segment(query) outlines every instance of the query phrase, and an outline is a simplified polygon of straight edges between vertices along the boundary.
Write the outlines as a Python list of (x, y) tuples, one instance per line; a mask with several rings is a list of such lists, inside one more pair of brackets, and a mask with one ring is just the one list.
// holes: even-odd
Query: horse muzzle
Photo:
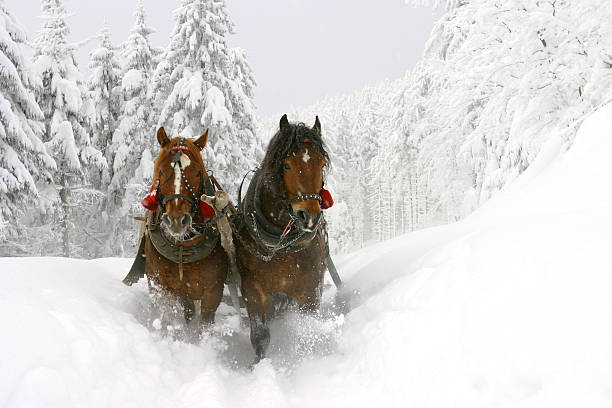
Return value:
[(173, 238), (177, 239), (181, 239), (187, 234), (190, 229), (192, 225), (192, 216), (188, 213), (184, 213), (178, 217), (174, 217), (170, 215), (166, 212), (161, 217), (160, 221), (161, 225)]
[(322, 216), (322, 212), (320, 210), (313, 216), (311, 212), (303, 209), (294, 210), (294, 214), (296, 221), (296, 225), (303, 231), (307, 232), (311, 232), (315, 230), (318, 226)]

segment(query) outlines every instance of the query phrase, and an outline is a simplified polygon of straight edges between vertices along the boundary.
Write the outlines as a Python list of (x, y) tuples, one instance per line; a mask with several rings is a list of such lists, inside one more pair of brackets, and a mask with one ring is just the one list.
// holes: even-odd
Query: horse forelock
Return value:
[[(161, 149), (158, 157), (155, 162), (154, 169), (154, 179), (160, 176), (160, 169), (167, 178), (167, 173), (160, 168), (163, 166), (167, 166), (172, 167), (172, 160), (177, 151), (178, 150), (171, 150), (180, 147), (180, 138), (174, 137), (168, 145)], [(187, 155), (192, 164), (194, 163), (205, 172), (206, 168), (199, 148), (194, 143), (194, 139), (189, 138), (185, 138), (183, 145), (188, 150), (182, 150), (182, 153)], [(165, 180), (159, 180), (162, 182)]]
[(263, 175), (267, 180), (277, 180), (281, 178), (283, 173), (283, 162), (290, 154), (300, 151), (307, 147), (311, 147), (323, 157), (325, 161), (324, 172), (330, 165), (330, 160), (324, 143), (320, 134), (315, 130), (301, 123), (290, 124), (290, 131), (283, 132), (279, 130), (273, 137), (269, 144), (263, 161), (261, 167)]

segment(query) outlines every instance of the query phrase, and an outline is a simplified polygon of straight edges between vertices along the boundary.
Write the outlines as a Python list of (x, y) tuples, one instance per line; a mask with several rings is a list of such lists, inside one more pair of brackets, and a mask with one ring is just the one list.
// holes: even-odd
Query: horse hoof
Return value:
[(261, 350), (256, 350), (256, 355), (251, 366), (251, 368), (253, 368), (259, 363), (263, 360), (265, 359), (265, 351)]

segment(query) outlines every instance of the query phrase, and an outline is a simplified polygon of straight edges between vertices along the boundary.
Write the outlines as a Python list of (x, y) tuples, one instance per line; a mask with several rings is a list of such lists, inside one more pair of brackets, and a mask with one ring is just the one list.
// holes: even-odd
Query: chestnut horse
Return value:
[(256, 354), (255, 363), (265, 357), (270, 337), (268, 323), (275, 313), (291, 302), (296, 303), (301, 311), (314, 312), (319, 309), (324, 273), (326, 266), (326, 247), (322, 209), (332, 204), (322, 200), (324, 169), (330, 161), (321, 137), (321, 126), (317, 116), (313, 129), (301, 124), (290, 124), (285, 114), (280, 121), (280, 129), (271, 140), (262, 164), (253, 177), (241, 206), (241, 214), (235, 226), (237, 261), (242, 281), (242, 291), (249, 317), (251, 328), (250, 339)]
[(144, 207), (155, 211), (149, 212), (144, 246), (145, 256), (145, 270), (150, 286), (159, 290), (164, 294), (177, 298), (183, 305), (185, 318), (188, 322), (193, 318), (195, 311), (194, 301), (201, 300), (201, 315), (203, 323), (212, 323), (217, 309), (222, 299), (224, 284), (228, 271), (228, 262), (227, 257), (220, 244), (219, 235), (214, 225), (207, 219), (215, 213), (208, 205), (200, 201), (201, 195), (206, 193), (206, 184), (210, 185), (201, 153), (207, 142), (208, 130), (196, 140), (176, 137), (169, 140), (163, 127), (157, 131), (157, 137), (161, 150), (154, 167), (154, 181), (149, 194), (143, 201)]

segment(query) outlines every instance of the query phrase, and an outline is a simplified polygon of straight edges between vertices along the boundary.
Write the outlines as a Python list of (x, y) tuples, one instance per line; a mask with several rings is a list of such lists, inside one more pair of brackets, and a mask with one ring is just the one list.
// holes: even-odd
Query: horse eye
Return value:
[(289, 170), (291, 169), (290, 165), (287, 163), (284, 164), (284, 169)]

